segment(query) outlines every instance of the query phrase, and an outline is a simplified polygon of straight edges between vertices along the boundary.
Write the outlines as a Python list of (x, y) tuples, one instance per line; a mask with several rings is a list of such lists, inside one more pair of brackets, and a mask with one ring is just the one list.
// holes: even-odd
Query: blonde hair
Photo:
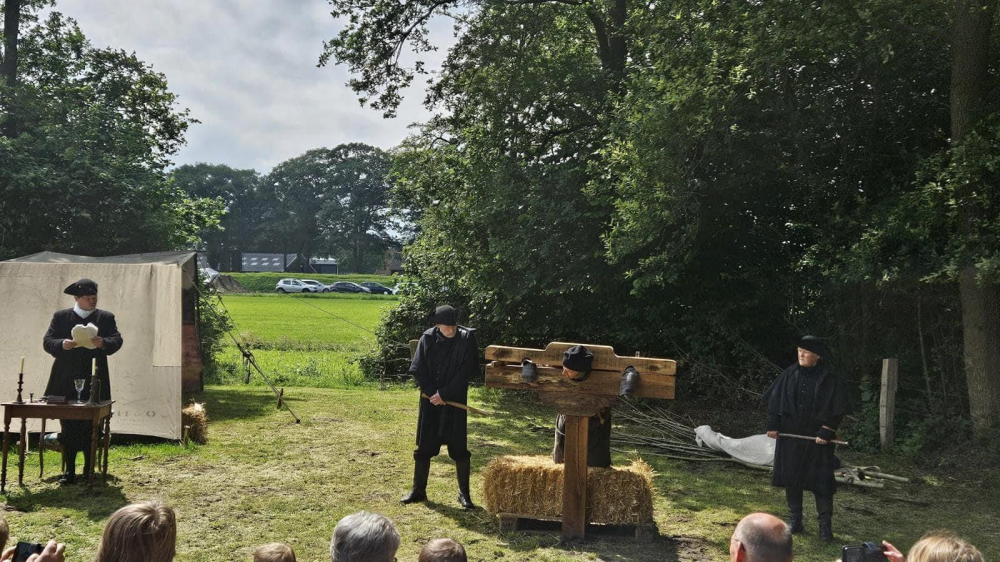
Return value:
[(973, 546), (950, 531), (931, 531), (923, 536), (920, 540), (911, 547), (906, 557), (909, 562), (985, 562), (983, 555)]
[(176, 522), (174, 510), (160, 501), (150, 501), (126, 506), (116, 511), (108, 520), (94, 562), (169, 562), (174, 559), (176, 544)]
[(253, 552), (253, 562), (296, 562), (294, 551), (290, 546), (282, 543), (270, 543), (259, 547)]
[(421, 550), (419, 554), (418, 562), (467, 562), (467, 557), (463, 546), (458, 542), (448, 538), (440, 538), (429, 541)]

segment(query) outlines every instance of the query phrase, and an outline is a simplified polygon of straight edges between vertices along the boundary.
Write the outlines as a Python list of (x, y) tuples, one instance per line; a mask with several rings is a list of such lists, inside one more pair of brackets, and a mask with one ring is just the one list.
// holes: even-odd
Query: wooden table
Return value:
[[(8, 455), (10, 446), (10, 421), (15, 418), (21, 418), (18, 484), (23, 485), (24, 460), (27, 447), (27, 436), (26, 423), (27, 419), (41, 419), (43, 426), (46, 419), (72, 420), (90, 420), (92, 427), (91, 449), (89, 455), (91, 469), (88, 475), (88, 484), (92, 489), (95, 464), (95, 460), (100, 461), (102, 457), (98, 453), (98, 442), (102, 420), (104, 424), (104, 436), (100, 450), (103, 455), (103, 480), (107, 477), (108, 453), (110, 442), (110, 425), (113, 401), (107, 400), (93, 405), (85, 403), (75, 403), (49, 404), (45, 402), (3, 403), (4, 413), (4, 428), (2, 452), (2, 473), (0, 473), (0, 493), (5, 493)], [(40, 457), (45, 432), (40, 436)]]

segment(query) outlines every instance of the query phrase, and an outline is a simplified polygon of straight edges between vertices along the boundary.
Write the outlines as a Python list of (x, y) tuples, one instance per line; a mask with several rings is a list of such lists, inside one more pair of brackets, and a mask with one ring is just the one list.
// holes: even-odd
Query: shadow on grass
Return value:
[[(259, 418), (271, 415), (276, 409), (277, 400), (273, 392), (267, 387), (247, 387), (240, 388), (209, 388), (202, 392), (185, 396), (186, 404), (192, 401), (203, 403), (213, 422), (244, 420)], [(283, 398), (294, 410), (296, 403), (303, 399), (288, 395)]]
[[(100, 477), (96, 475), (93, 490), (89, 490), (85, 480), (79, 476), (76, 484), (52, 487), (57, 482), (58, 474), (41, 480), (48, 487), (37, 491), (33, 490), (30, 482), (23, 486), (8, 486), (6, 497), (7, 508), (26, 513), (47, 509), (62, 509), (78, 512), (85, 512), (88, 519), (92, 521), (100, 521), (105, 519), (118, 509), (130, 503), (122, 491), (115, 477), (108, 475), (108, 482), (104, 483)], [(37, 479), (33, 485), (39, 486)]]

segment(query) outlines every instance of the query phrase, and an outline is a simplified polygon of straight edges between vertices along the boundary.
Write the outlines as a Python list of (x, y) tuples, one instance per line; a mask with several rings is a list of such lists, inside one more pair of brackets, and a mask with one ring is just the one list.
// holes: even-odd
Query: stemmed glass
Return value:
[(86, 379), (81, 378), (77, 379), (74, 379), (74, 385), (78, 395), (77, 403), (82, 403), (82, 398), (81, 393), (85, 386)]

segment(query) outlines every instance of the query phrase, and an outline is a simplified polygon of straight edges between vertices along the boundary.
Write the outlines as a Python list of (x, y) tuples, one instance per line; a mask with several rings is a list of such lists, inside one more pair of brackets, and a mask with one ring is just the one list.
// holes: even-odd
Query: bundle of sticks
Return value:
[[(695, 423), (665, 409), (649, 406), (641, 407), (629, 400), (617, 400), (614, 415), (617, 419), (630, 422), (633, 426), (643, 428), (641, 433), (617, 431), (612, 433), (612, 443), (619, 446), (614, 450), (625, 453), (633, 452), (637, 448), (644, 449), (644, 454), (688, 461), (707, 461), (734, 462), (753, 469), (771, 472), (772, 466), (753, 464), (732, 457), (723, 452), (699, 446), (695, 442)], [(877, 466), (858, 467), (845, 465), (834, 473), (838, 483), (867, 488), (884, 488), (884, 480), (909, 483), (911, 479), (882, 472)]]

